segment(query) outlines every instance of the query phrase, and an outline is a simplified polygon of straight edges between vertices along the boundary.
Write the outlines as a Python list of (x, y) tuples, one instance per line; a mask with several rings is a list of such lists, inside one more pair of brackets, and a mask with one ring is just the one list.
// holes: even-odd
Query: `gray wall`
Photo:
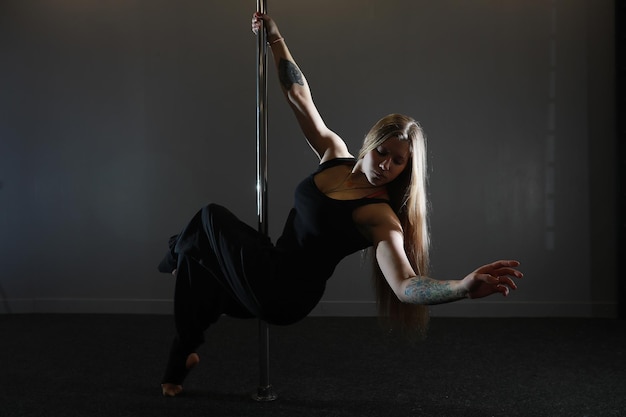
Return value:
[[(613, 1), (466, 1), (363, 0), (302, 2), (269, 0), (269, 7), (312, 87), (316, 102), (329, 126), (342, 135), (356, 154), (363, 135), (378, 118), (390, 112), (406, 113), (420, 119), (429, 137), (433, 276), (440, 278), (460, 278), (481, 264), (500, 258), (520, 258), (526, 277), (510, 299), (497, 298), (433, 307), (435, 315), (608, 316), (615, 315), (615, 254), (613, 91)], [(256, 225), (255, 174), (255, 39), (249, 29), (254, 1), (36, 1), (3, 0), (0, 5), (0, 312), (105, 312), (170, 313), (173, 279), (155, 270), (168, 240), (199, 207), (210, 201), (227, 205), (244, 220)], [(280, 94), (272, 68), (270, 86), (270, 235), (277, 238), (291, 203), (293, 187), (317, 165)], [(368, 268), (357, 254), (340, 265), (316, 314), (366, 315), (375, 313)]]

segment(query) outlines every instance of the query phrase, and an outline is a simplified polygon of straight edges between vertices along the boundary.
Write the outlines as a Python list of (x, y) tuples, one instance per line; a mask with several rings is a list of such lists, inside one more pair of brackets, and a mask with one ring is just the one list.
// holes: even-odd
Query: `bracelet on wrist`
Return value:
[(272, 46), (273, 45), (279, 42), (284, 40), (283, 36), (278, 38), (270, 42), (268, 42), (268, 45)]

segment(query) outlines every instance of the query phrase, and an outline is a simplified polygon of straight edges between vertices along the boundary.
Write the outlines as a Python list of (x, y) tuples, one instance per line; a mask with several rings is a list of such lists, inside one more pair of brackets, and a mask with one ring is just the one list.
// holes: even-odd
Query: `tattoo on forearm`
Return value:
[(440, 304), (455, 301), (464, 298), (462, 293), (460, 291), (456, 291), (451, 287), (450, 282), (437, 280), (429, 278), (411, 278), (409, 283), (406, 287), (405, 294), (409, 299), (411, 303), (418, 304)]
[(292, 62), (285, 59), (280, 59), (278, 71), (279, 73), (279, 79), (281, 84), (286, 90), (290, 90), (293, 84), (295, 83), (300, 85), (304, 85), (304, 80), (302, 74), (297, 66)]

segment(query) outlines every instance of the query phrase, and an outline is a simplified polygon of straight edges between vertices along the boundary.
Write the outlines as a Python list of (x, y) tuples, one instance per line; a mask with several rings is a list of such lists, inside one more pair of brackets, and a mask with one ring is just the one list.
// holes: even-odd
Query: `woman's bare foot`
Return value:
[[(173, 397), (179, 394), (183, 391), (183, 385), (168, 383), (161, 384), (162, 390), (163, 395), (169, 397)], [(200, 360), (198, 353), (192, 353), (188, 355), (185, 365), (186, 369), (190, 370), (197, 366)]]
[(177, 385), (169, 383), (163, 383), (165, 384), (161, 384), (163, 396), (169, 397), (173, 397), (179, 394), (183, 391), (183, 386), (181, 385)]

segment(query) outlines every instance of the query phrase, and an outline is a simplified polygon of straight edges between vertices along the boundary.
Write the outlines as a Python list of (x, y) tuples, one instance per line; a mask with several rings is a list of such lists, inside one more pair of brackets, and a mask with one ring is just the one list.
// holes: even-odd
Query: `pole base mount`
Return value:
[(278, 397), (274, 391), (272, 385), (264, 386), (259, 386), (256, 393), (251, 396), (255, 401), (262, 402), (268, 402), (276, 400)]

